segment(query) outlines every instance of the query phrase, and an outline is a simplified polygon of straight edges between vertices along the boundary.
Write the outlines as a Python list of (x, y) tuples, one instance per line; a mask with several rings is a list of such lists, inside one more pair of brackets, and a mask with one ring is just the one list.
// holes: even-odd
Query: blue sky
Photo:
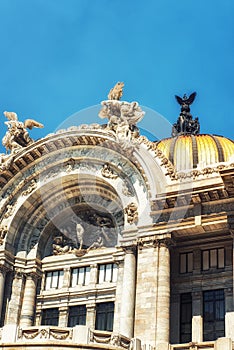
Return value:
[[(125, 86), (123, 99), (129, 101), (138, 101), (141, 105), (149, 107), (161, 114), (171, 123), (175, 122), (180, 110), (174, 96), (197, 91), (197, 97), (191, 108), (192, 114), (200, 119), (202, 133), (220, 134), (234, 139), (234, 63), (234, 0), (204, 0), (148, 0), (144, 1), (116, 0), (0, 0), (0, 108), (1, 118), (0, 138), (4, 135), (6, 128), (4, 124), (5, 118), (2, 113), (5, 110), (17, 112), (19, 119), (33, 118), (45, 124), (45, 128), (41, 130), (32, 130), (31, 135), (35, 138), (42, 137), (56, 129), (66, 118), (83, 109), (97, 104), (106, 98), (111, 87), (118, 81), (125, 81)], [(154, 116), (147, 112), (141, 126), (156, 135), (161, 125)], [(92, 110), (86, 122), (102, 122)], [(77, 123), (84, 122), (81, 114)]]

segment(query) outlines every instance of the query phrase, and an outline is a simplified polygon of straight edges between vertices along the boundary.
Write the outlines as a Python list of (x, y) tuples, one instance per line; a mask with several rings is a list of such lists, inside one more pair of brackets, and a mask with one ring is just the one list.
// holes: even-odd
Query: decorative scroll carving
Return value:
[(3, 146), (5, 146), (7, 154), (9, 152), (13, 154), (20, 150), (21, 148), (26, 146), (33, 142), (33, 141), (30, 137), (28, 131), (26, 130), (27, 128), (31, 130), (34, 127), (40, 128), (44, 127), (43, 124), (31, 119), (28, 119), (23, 122), (18, 121), (17, 113), (13, 112), (7, 112), (7, 111), (3, 113), (8, 120), (9, 121), (5, 122), (6, 126), (7, 124), (8, 130), (3, 138), (2, 141)]
[(72, 339), (73, 333), (72, 329), (67, 329), (56, 327), (45, 327), (41, 328), (41, 327), (34, 327), (25, 329), (20, 328), (18, 332), (18, 338), (24, 340), (22, 339), (30, 340), (38, 338), (39, 339), (50, 339), (52, 338), (58, 340), (63, 340), (68, 339), (66, 340)]
[(14, 205), (9, 204), (6, 206), (7, 210), (4, 215), (3, 218), (7, 219), (8, 218), (13, 215), (14, 209)]
[(159, 247), (164, 247), (169, 248), (174, 245), (175, 245), (175, 243), (172, 238), (166, 237), (158, 240)]
[(126, 196), (132, 197), (133, 195), (134, 197), (134, 192), (133, 188), (131, 188), (130, 184), (128, 182), (124, 182), (123, 185), (122, 189), (122, 193)]
[(132, 341), (128, 338), (122, 335), (116, 333), (106, 332), (104, 331), (90, 330), (89, 341), (94, 343), (105, 344), (109, 344), (113, 346), (117, 346), (125, 349), (129, 349), (130, 350), (131, 342)]
[(139, 250), (142, 250), (144, 248), (153, 248), (151, 247), (155, 248), (159, 246), (159, 242), (157, 238), (153, 236), (152, 237), (140, 238), (138, 240), (138, 246)]
[(138, 221), (138, 212), (137, 205), (133, 202), (129, 204), (124, 210), (125, 214), (127, 214), (127, 222), (131, 224), (132, 224)]
[(118, 174), (114, 172), (114, 170), (112, 169), (108, 163), (105, 163), (103, 166), (102, 171), (101, 169), (102, 176), (107, 177), (105, 178), (116, 179), (118, 176)]
[(35, 179), (33, 179), (30, 183), (28, 187), (25, 191), (22, 192), (22, 196), (26, 196), (32, 192), (33, 192), (33, 190), (37, 188), (37, 183)]
[(0, 154), (0, 170), (8, 170), (13, 160), (13, 157), (10, 155)]

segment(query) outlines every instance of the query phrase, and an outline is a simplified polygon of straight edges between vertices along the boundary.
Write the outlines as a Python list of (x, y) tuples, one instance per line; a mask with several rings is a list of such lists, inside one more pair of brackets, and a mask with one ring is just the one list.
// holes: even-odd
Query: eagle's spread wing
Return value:
[(10, 112), (6, 111), (2, 114), (4, 114), (6, 118), (10, 121), (18, 121), (18, 118), (16, 113), (14, 112)]
[(184, 101), (183, 100), (182, 98), (176, 95), (175, 96), (175, 97), (177, 101), (180, 105), (182, 105)]
[(187, 105), (191, 105), (193, 102), (196, 96), (196, 92), (193, 92), (187, 99), (185, 94), (184, 98), (178, 97), (180, 96), (175, 95), (175, 97), (177, 101), (180, 105), (186, 104)]
[(186, 101), (188, 105), (191, 105), (193, 102), (196, 96), (196, 92), (193, 92)]
[(39, 128), (43, 128), (44, 126), (44, 125), (32, 119), (27, 119), (24, 121), (24, 125), (26, 129), (27, 128), (31, 130), (34, 127)]

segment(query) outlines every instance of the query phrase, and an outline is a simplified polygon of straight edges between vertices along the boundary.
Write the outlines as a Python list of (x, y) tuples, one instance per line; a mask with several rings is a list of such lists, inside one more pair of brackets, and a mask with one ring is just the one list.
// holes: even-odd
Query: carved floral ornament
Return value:
[(21, 339), (25, 339), (29, 340), (37, 338), (42, 339), (40, 338), (49, 339), (54, 339), (59, 340), (72, 339), (73, 333), (72, 329), (45, 327), (46, 328), (38, 327), (40, 328), (28, 329), (24, 329), (20, 328), (18, 332), (18, 338)]
[(6, 236), (6, 235), (8, 231), (8, 230), (7, 226), (1, 226), (0, 229), (0, 245), (2, 245)]
[(124, 212), (127, 216), (127, 222), (130, 224), (136, 223), (138, 220), (138, 208), (136, 204), (132, 202), (132, 203), (129, 204), (125, 207)]

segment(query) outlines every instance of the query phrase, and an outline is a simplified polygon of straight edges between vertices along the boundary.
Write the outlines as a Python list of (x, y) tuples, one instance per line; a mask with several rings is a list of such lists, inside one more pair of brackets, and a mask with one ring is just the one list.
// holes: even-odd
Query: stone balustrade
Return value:
[(17, 341), (30, 341), (34, 340), (36, 341), (40, 340), (41, 341), (46, 340), (44, 341), (51, 340), (59, 340), (64, 341), (64, 340), (68, 341), (72, 341), (73, 335), (73, 329), (71, 328), (64, 328), (49, 326), (38, 326), (40, 327), (36, 327), (20, 328), (18, 330)]
[(7, 325), (0, 329), (0, 340), (7, 344), (14, 343), (20, 349), (20, 344), (24, 344), (24, 350), (36, 344), (43, 344), (43, 348), (49, 340), (49, 343), (64, 345), (64, 349), (66, 348), (65, 344), (68, 345), (80, 344), (89, 345), (93, 348), (96, 344), (100, 348), (119, 348), (130, 350), (141, 350), (141, 344), (139, 339), (132, 339), (114, 332), (92, 330), (86, 326), (76, 326), (72, 328), (67, 327), (47, 326), (17, 327), (13, 325)]
[[(107, 344), (125, 349), (138, 349), (134, 344), (134, 340), (132, 340), (122, 335), (115, 333), (103, 331), (94, 330), (90, 330), (89, 341), (90, 342), (102, 344)], [(136, 346), (136, 342), (135, 340), (135, 344)], [(140, 346), (139, 349), (140, 350)]]

